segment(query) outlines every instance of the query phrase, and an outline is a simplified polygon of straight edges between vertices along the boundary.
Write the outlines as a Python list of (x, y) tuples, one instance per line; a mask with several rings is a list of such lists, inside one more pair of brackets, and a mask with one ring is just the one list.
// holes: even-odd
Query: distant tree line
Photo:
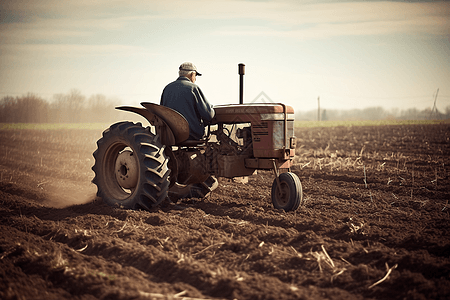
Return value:
[[(93, 95), (88, 98), (82, 94), (79, 90), (74, 89), (66, 94), (55, 94), (50, 102), (34, 94), (29, 94), (17, 97), (7, 96), (0, 99), (0, 123), (106, 123), (119, 121), (123, 119), (131, 120), (135, 120), (135, 114), (126, 113), (115, 109), (116, 106), (120, 105), (120, 100), (116, 99), (112, 99), (100, 94)], [(371, 107), (363, 109), (340, 110), (334, 109), (322, 109), (319, 115), (322, 120), (385, 120), (389, 119), (410, 120), (445, 119), (450, 119), (450, 106), (447, 106), (443, 112), (436, 109), (427, 108), (423, 110), (419, 110), (415, 108), (404, 110), (395, 109), (387, 110), (381, 107)], [(296, 111), (296, 120), (308, 120), (315, 121), (319, 118), (317, 110), (305, 111)]]
[[(407, 110), (400, 110), (397, 108), (387, 110), (381, 107), (372, 107), (361, 109), (342, 110), (332, 109), (322, 109), (320, 112), (320, 116), (322, 121), (328, 120), (332, 121), (341, 120), (432, 120), (430, 119), (437, 120), (450, 119), (450, 106), (447, 106), (443, 113), (437, 109), (428, 108), (423, 110), (419, 110), (415, 108), (405, 109)], [(318, 118), (318, 110), (312, 110), (310, 111), (296, 113), (296, 120), (305, 120), (316, 121)]]
[(117, 121), (122, 117), (123, 118), (124, 113), (115, 109), (115, 106), (119, 105), (120, 100), (114, 99), (110, 99), (103, 95), (99, 94), (93, 95), (88, 98), (83, 95), (78, 90), (74, 89), (67, 94), (58, 94), (54, 95), (52, 101), (48, 101), (33, 94), (29, 94), (17, 97), (6, 96), (0, 99), (0, 123), (97, 123)]

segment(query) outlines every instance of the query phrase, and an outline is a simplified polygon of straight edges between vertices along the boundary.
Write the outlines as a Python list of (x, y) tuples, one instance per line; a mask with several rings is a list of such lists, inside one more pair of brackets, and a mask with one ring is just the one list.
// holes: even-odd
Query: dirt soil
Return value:
[(153, 211), (132, 211), (109, 207), (95, 197), (96, 188), (92, 183), (93, 152), (101, 132), (90, 130), (0, 130), (0, 299), (222, 299), (450, 299), (450, 179), (450, 124), (399, 126), (314, 128), (296, 128), (298, 148), (293, 171), (299, 176), (303, 184), (304, 203), (296, 212), (286, 212), (274, 209), (271, 203), (270, 188), (274, 178), (271, 172), (257, 172), (246, 184), (226, 179), (220, 179), (220, 188), (204, 200), (183, 200), (184, 211), (161, 206)]

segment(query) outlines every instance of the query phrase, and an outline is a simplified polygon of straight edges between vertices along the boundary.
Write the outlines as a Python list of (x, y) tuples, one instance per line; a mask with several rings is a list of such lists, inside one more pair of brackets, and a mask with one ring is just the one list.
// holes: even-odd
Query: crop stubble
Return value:
[(0, 298), (5, 299), (172, 299), (184, 297), (207, 299), (372, 299), (444, 299), (450, 296), (450, 258), (449, 201), (450, 125), (401, 125), (370, 127), (297, 128), (298, 148), (293, 171), (299, 175), (303, 185), (305, 205), (293, 213), (274, 210), (270, 202), (270, 189), (273, 179), (271, 172), (261, 172), (249, 178), (248, 185), (221, 178), (219, 189), (202, 201), (184, 201), (185, 210), (179, 211), (163, 207), (153, 211), (127, 211), (108, 207), (95, 197), (95, 186), (91, 185), (93, 160), (92, 155), (101, 132), (90, 130), (0, 130), (1, 183), (0, 188)]

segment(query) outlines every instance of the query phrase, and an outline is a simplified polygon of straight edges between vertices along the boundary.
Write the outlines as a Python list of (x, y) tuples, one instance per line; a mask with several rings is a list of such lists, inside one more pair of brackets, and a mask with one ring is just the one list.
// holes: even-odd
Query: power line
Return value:
[[(412, 99), (425, 98), (429, 98), (430, 96), (431, 95), (413, 96), (398, 96), (380, 97), (366, 96), (362, 95), (354, 96), (345, 96), (333, 94), (323, 93), (329, 96), (331, 96), (341, 98), (356, 99), (354, 98), (361, 99), (361, 98), (368, 99), (382, 100), (397, 99)], [(444, 97), (450, 97), (450, 96), (441, 96)]]

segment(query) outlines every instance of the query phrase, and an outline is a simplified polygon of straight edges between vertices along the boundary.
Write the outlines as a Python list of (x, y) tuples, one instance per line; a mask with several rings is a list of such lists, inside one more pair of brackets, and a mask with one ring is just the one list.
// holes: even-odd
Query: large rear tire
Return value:
[[(278, 209), (282, 209), (286, 211), (290, 211), (295, 210), (300, 206), (303, 200), (303, 196), (302, 187), (300, 180), (296, 174), (289, 172), (285, 173), (282, 173), (278, 178), (274, 180), (272, 187), (272, 202), (274, 207)], [(278, 184), (278, 179), (279, 181), (279, 187)]]
[(149, 210), (161, 203), (167, 196), (169, 185), (169, 178), (170, 170), (168, 166), (169, 157), (164, 152), (165, 147), (160, 142), (157, 136), (151, 133), (149, 128), (143, 128), (140, 123), (120, 122), (111, 126), (103, 132), (103, 136), (97, 142), (97, 150), (93, 153), (95, 163), (92, 169), (96, 175), (92, 182), (98, 186), (97, 196), (101, 197), (105, 203), (111, 206), (116, 206), (128, 209), (138, 209), (143, 208)]

